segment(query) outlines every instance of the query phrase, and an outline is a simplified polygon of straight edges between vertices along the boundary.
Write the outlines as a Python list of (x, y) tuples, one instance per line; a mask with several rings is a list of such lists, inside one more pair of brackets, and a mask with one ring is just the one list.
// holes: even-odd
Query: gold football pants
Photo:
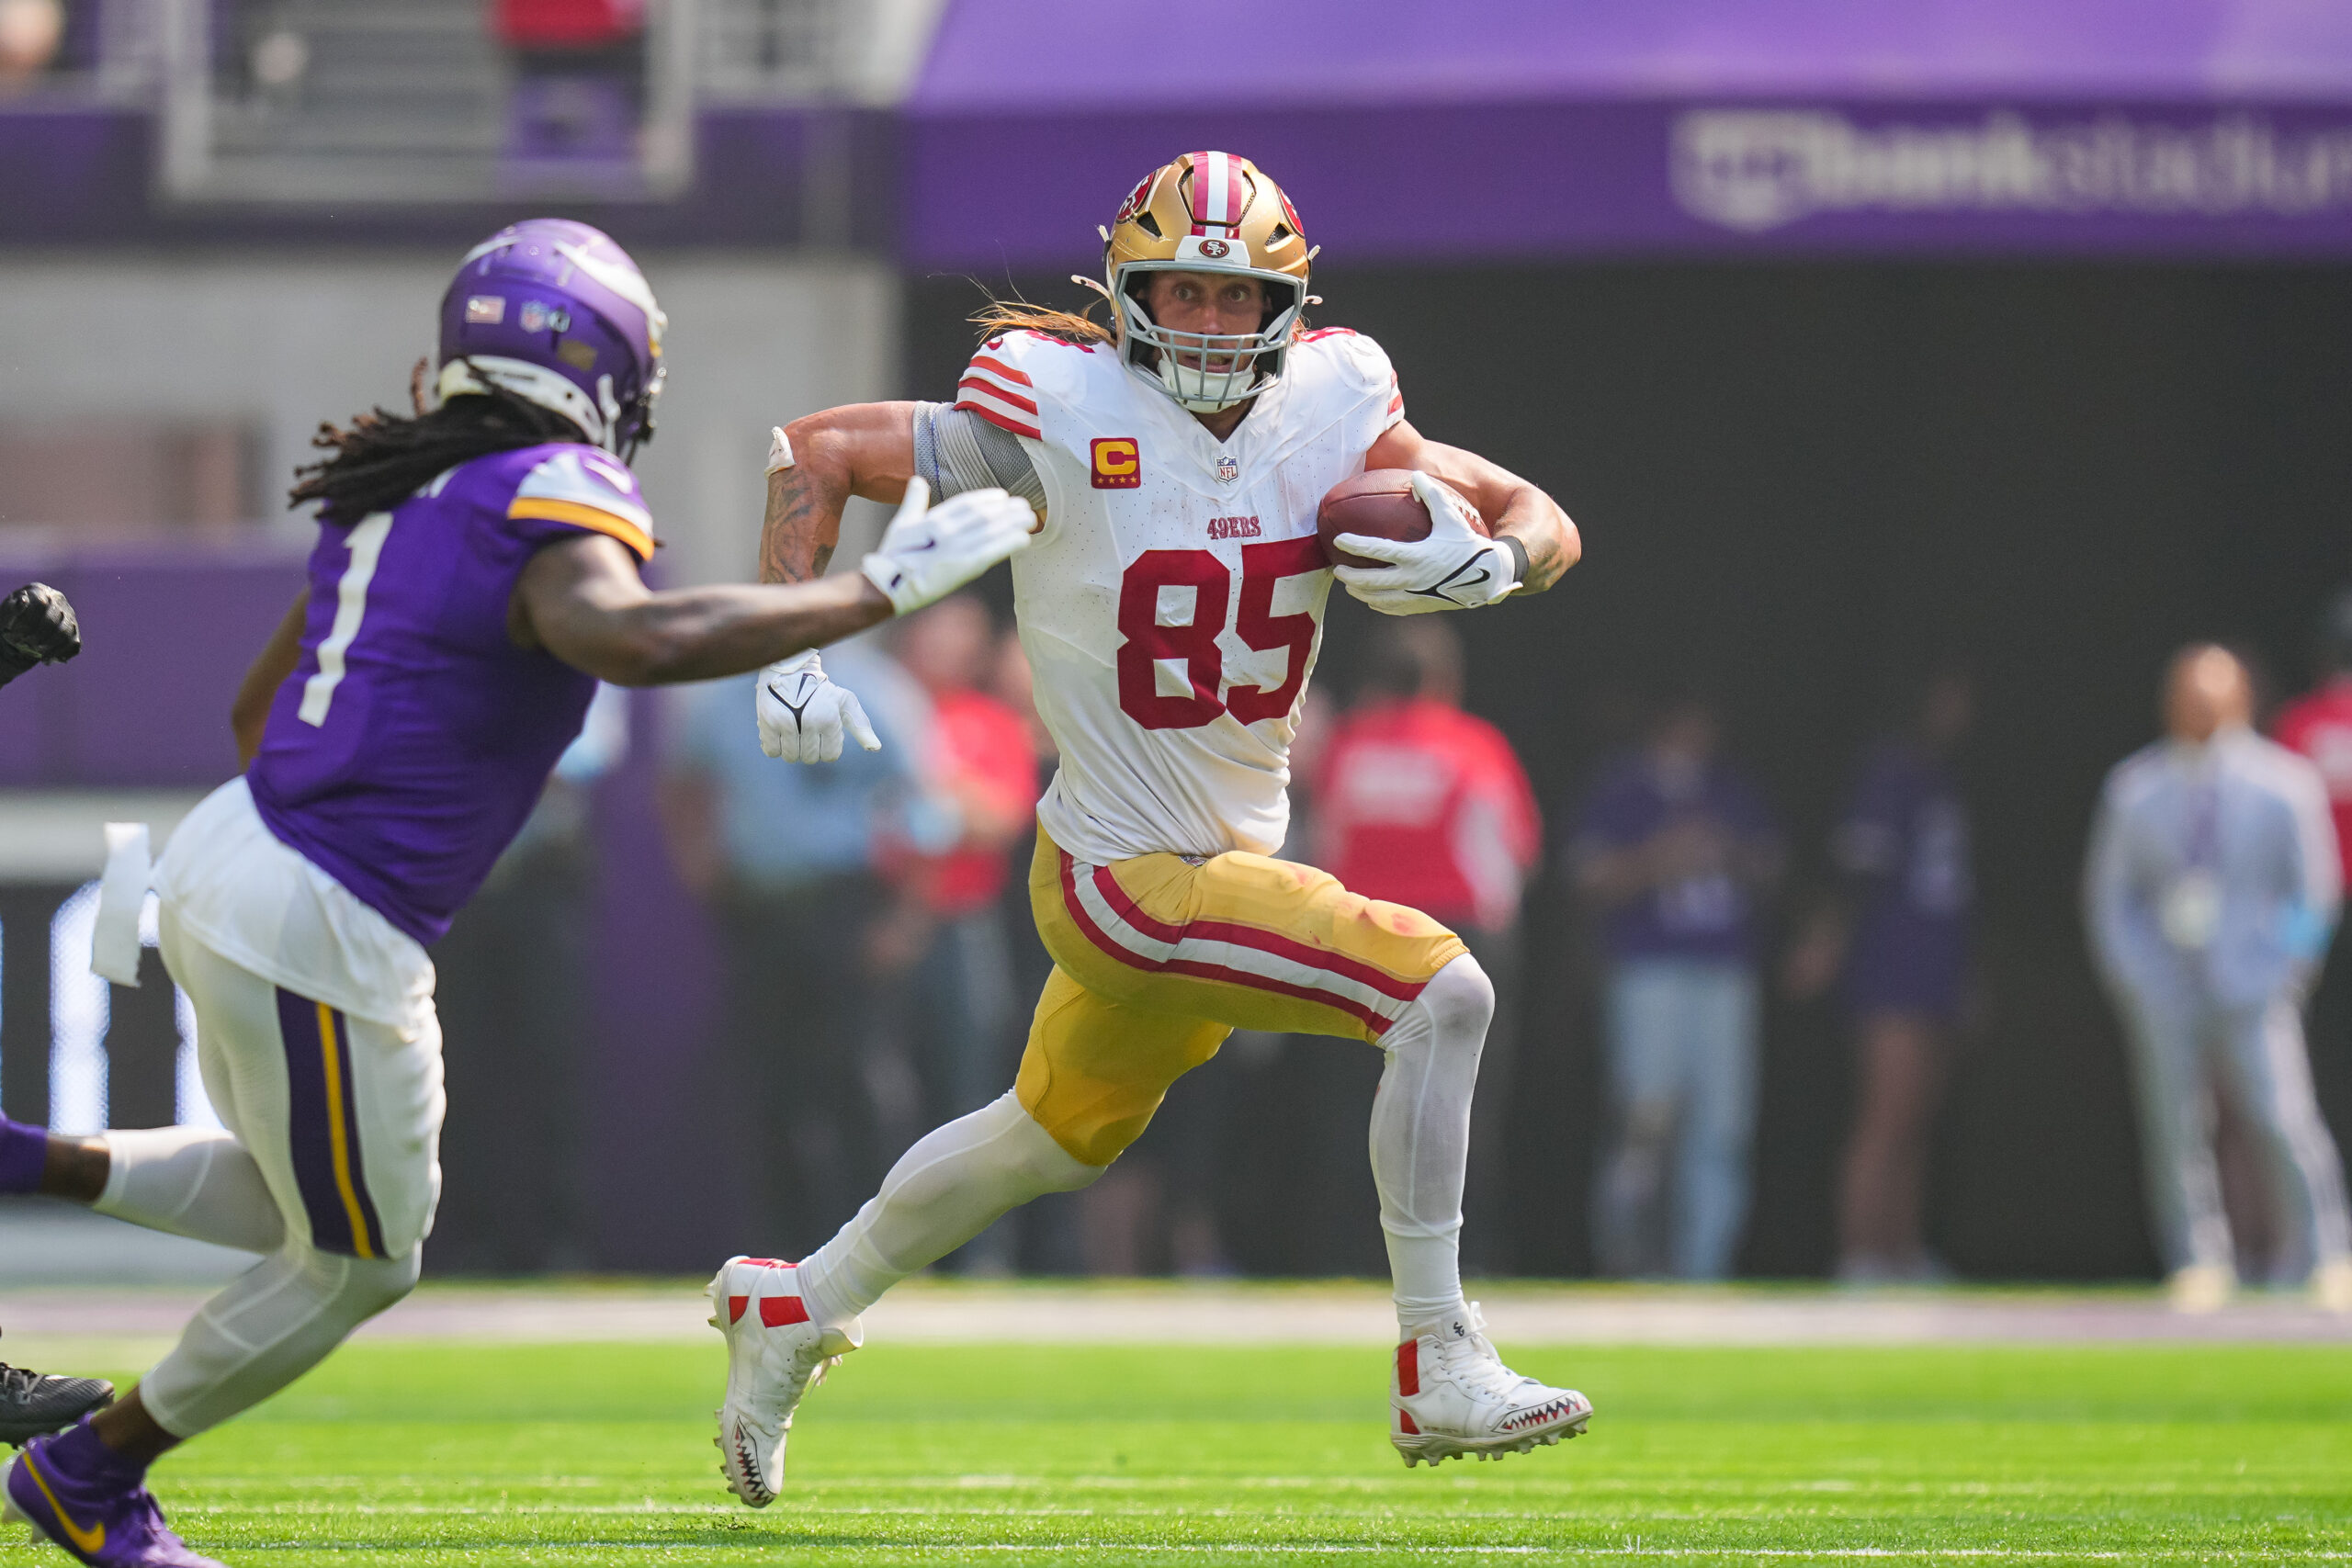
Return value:
[(1467, 951), (1458, 936), (1415, 909), (1351, 895), (1329, 873), (1242, 852), (1199, 858), (1162, 852), (1092, 866), (1064, 852), (1040, 829), (1030, 892), (1037, 928), (1056, 967), (1040, 998), (1015, 1085), (1018, 1100), (1070, 1156), (1089, 1165), (1107, 1165), (1141, 1134), (1176, 1077), (1210, 1059), (1234, 1028), (1344, 1036), (1376, 1043), (1441, 968)]

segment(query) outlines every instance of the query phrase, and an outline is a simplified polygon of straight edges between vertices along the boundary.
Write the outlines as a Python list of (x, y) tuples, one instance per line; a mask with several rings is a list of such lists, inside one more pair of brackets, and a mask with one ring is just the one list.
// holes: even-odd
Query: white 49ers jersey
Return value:
[(1012, 563), (1019, 631), (1034, 672), (1036, 706), (1060, 750), (1058, 773), (1038, 807), (1042, 826), (1064, 852), (1097, 864), (1152, 852), (1275, 852), (1288, 830), (1289, 743), (1317, 653), (1331, 578), (1315, 535), (1317, 503), (1334, 485), (1364, 470), (1366, 451), (1404, 412), (1388, 358), (1374, 341), (1341, 329), (1303, 333), (1288, 351), (1282, 377), (1222, 442), (1108, 345), (1079, 346), (1033, 333), (1012, 333), (985, 344), (961, 382), (956, 404), (1025, 439), (1047, 497), (1045, 530)]

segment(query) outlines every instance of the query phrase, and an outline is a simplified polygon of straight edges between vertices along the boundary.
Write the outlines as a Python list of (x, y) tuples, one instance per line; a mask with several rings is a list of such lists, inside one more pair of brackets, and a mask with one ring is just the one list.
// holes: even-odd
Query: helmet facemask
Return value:
[[(1211, 268), (1180, 263), (1161, 265), (1133, 264), (1120, 269), (1115, 294), (1128, 362), (1152, 371), (1173, 400), (1192, 412), (1214, 412), (1229, 409), (1260, 394), (1279, 378), (1283, 355), (1300, 320), (1302, 291), (1294, 278), (1256, 269)], [(1254, 276), (1261, 282), (1268, 304), (1256, 332), (1225, 334), (1180, 332), (1161, 326), (1153, 320), (1142, 298), (1152, 272), (1190, 271)]]

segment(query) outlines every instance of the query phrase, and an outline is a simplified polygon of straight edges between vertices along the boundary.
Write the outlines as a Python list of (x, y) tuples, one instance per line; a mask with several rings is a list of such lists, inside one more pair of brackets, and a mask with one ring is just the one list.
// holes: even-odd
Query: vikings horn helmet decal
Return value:
[(569, 220), (534, 219), (506, 227), (468, 252), (441, 304), (439, 397), (482, 391), (485, 381), (569, 418), (589, 441), (627, 458), (653, 433), (652, 411), (666, 373), (661, 360), (666, 320), (640, 270), (621, 247), (596, 228)]
[[(1247, 159), (1217, 151), (1186, 153), (1146, 176), (1127, 196), (1105, 237), (1106, 277), (1127, 362), (1152, 371), (1174, 400), (1193, 412), (1215, 412), (1242, 402), (1274, 383), (1306, 302), (1311, 254), (1294, 209), (1280, 187)], [(1170, 332), (1155, 324), (1141, 300), (1145, 279), (1153, 271), (1221, 272), (1258, 277), (1264, 283), (1269, 304), (1259, 332), (1227, 336)]]

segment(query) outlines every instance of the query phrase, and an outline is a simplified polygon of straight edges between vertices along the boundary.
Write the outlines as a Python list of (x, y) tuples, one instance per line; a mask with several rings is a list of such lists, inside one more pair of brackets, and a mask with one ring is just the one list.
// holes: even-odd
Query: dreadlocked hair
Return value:
[(1026, 331), (1077, 345), (1111, 343), (1114, 335), (1110, 328), (1090, 318), (1094, 305), (1091, 302), (1081, 313), (1036, 305), (1022, 299), (989, 297), (986, 304), (968, 319), (988, 339), (1007, 332)]
[(345, 429), (322, 422), (311, 445), (332, 455), (297, 469), (288, 505), (322, 502), (321, 521), (338, 526), (352, 526), (375, 512), (390, 510), (447, 469), (490, 454), (548, 443), (582, 441), (582, 430), (569, 419), (482, 379), (486, 390), (455, 396), (430, 411), (424, 409), (424, 362), (420, 361), (411, 379), (414, 415), (401, 416), (379, 408), (356, 416)]

